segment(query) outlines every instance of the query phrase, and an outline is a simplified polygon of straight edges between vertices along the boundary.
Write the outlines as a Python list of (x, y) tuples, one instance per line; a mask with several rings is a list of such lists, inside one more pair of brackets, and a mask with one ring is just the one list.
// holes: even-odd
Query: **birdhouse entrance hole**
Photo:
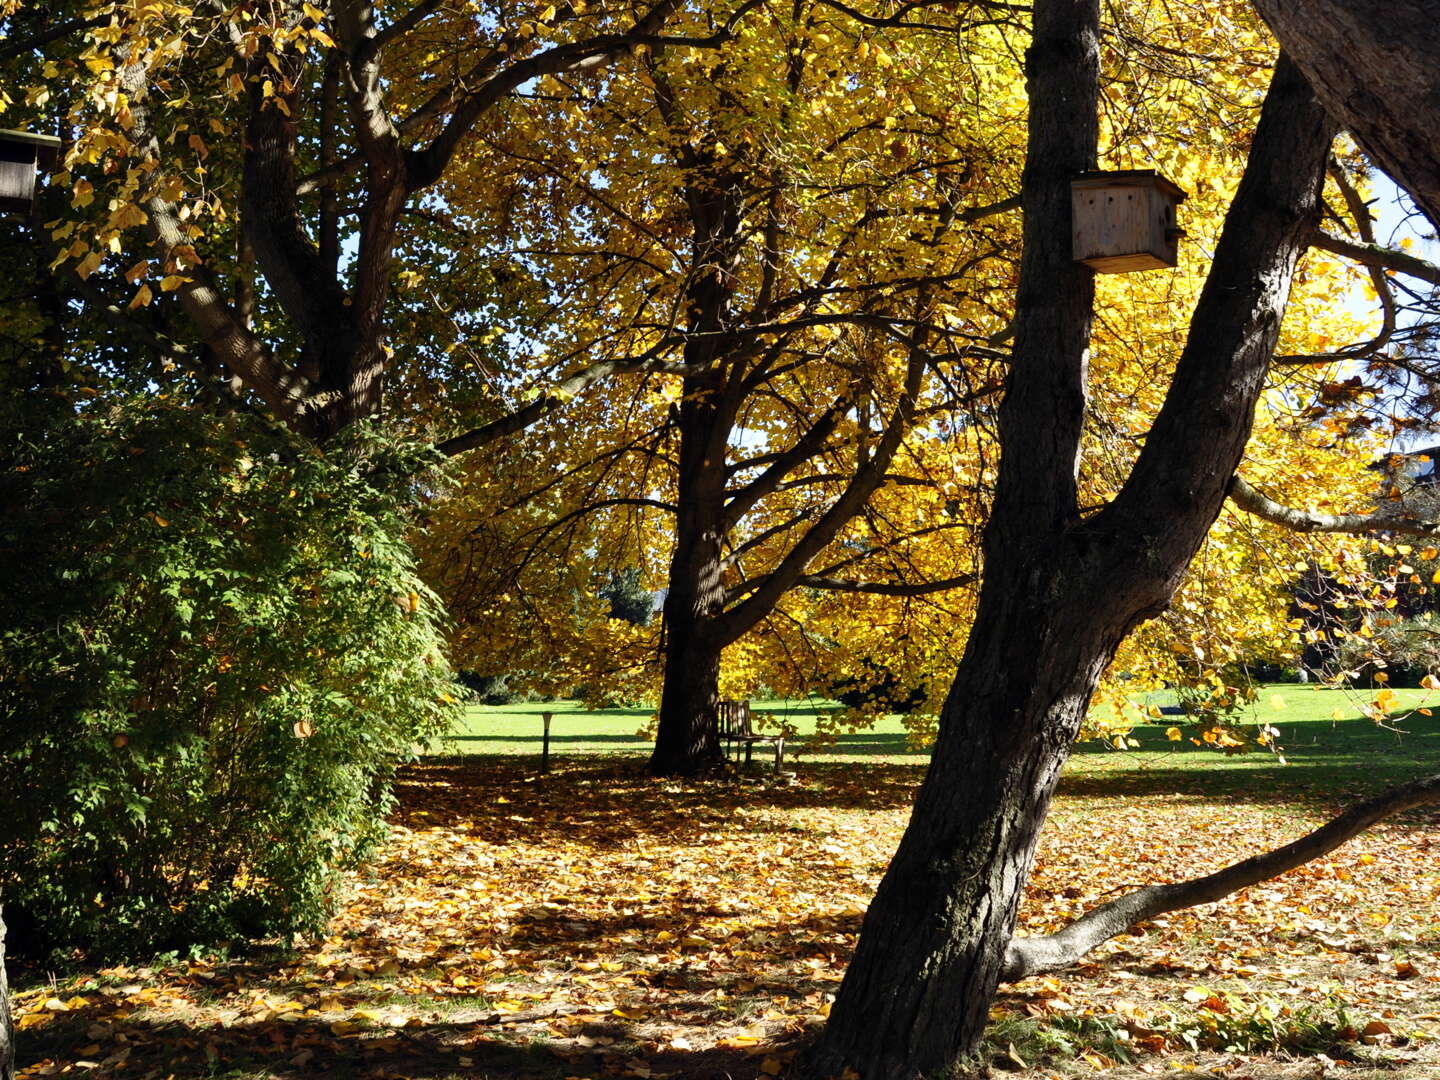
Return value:
[(1187, 196), (1178, 186), (1150, 169), (1086, 173), (1072, 181), (1072, 257), (1103, 273), (1121, 273), (1176, 266), (1178, 259), (1178, 242), (1185, 232), (1177, 226), (1176, 209)]

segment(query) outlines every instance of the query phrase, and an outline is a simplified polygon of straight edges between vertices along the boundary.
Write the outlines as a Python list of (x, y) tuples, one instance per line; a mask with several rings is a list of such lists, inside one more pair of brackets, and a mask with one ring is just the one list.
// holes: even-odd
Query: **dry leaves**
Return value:
[[(825, 1019), (867, 901), (903, 826), (918, 767), (809, 765), (796, 783), (771, 778), (684, 786), (641, 779), (630, 765), (576, 765), (538, 781), (510, 760), (423, 764), (406, 772), (390, 844), (381, 862), (354, 878), (352, 894), (325, 940), (278, 958), (104, 969), (61, 989), (35, 985), (16, 998), (25, 1077), (80, 1072), (125, 1078), (226, 1074), (444, 1077), (457, 1072), (520, 1076), (784, 1076), (796, 1046)], [(1187, 1048), (1176, 1034), (1190, 1021), (1224, 1032), (1257, 1009), (1347, 1008), (1363, 1051), (1424, 1058), (1440, 1029), (1440, 929), (1433, 824), (1389, 823), (1318, 863), (1208, 908), (1170, 915), (1102, 947), (1076, 972), (1027, 980), (1003, 993), (993, 1015), (1078, 1032), (1101, 1026), (1121, 1043), (1089, 1041), (1059, 1064), (1009, 1040), (997, 1050), (997, 1067), (1033, 1073), (1164, 1074), (1174, 1062), (1216, 1062)], [(1326, 809), (1161, 796), (1135, 800), (1083, 788), (1058, 800), (1021, 922), (1023, 932), (1044, 933), (1122, 888), (1195, 874), (1294, 836), (1323, 817)]]

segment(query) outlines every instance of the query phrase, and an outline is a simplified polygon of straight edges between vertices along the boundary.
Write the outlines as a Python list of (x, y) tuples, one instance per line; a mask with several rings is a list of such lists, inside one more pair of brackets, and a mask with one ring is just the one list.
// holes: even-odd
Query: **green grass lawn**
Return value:
[[(1073, 790), (1095, 786), (1138, 795), (1152, 789), (1182, 794), (1192, 788), (1211, 797), (1268, 786), (1277, 800), (1292, 799), (1306, 791), (1363, 791), (1440, 769), (1440, 716), (1427, 717), (1417, 712), (1392, 713), (1395, 730), (1379, 726), (1361, 713), (1361, 706), (1372, 694), (1291, 684), (1263, 686), (1250, 715), (1279, 729), (1278, 743), (1287, 765), (1266, 751), (1231, 756), (1167, 738), (1166, 729), (1174, 725), (1191, 734), (1183, 716), (1168, 716), (1133, 730), (1140, 748), (1120, 751), (1098, 741), (1080, 743), (1068, 768), (1066, 785)], [(651, 740), (639, 733), (653, 715), (649, 708), (586, 710), (574, 701), (468, 708), (462, 730), (436, 752), (487, 755), (540, 755), (543, 711), (552, 712), (551, 753), (554, 759), (600, 753), (647, 754)], [(832, 745), (815, 741), (816, 719), (834, 703), (812, 700), (755, 702), (757, 727), (774, 731), (774, 716), (797, 731), (785, 757), (803, 771), (807, 764), (865, 761), (923, 764), (927, 751), (910, 745), (899, 717), (888, 717), (870, 730), (840, 735)], [(1440, 692), (1395, 690), (1397, 704), (1408, 710), (1429, 705), (1440, 709)], [(757, 749), (756, 763), (768, 763), (768, 747)]]

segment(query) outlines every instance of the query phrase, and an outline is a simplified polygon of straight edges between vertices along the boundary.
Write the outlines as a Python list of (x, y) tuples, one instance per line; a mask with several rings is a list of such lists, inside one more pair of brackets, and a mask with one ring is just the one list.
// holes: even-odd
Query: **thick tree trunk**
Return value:
[(671, 604), (667, 595), (665, 668), (657, 738), (650, 762), (650, 773), (661, 776), (694, 775), (723, 761), (717, 730), (721, 645), (704, 632), (704, 617), (697, 617), (690, 603)]
[(1335, 120), (1351, 131), (1368, 156), (1413, 197), (1434, 226), (1440, 230), (1440, 64), (1440, 24), (1434, 4), (1408, 0), (1257, 0), (1255, 5)]
[(3, 918), (3, 909), (0, 909), (0, 1080), (14, 1080), (14, 1049), (13, 1026), (5, 965), (5, 936), (6, 930)]
[(1069, 256), (1069, 179), (1093, 162), (1098, 60), (1098, 12), (1095, 0), (1037, 0), (1027, 69), (1030, 91), (1030, 146), (1022, 188), (1025, 228), (1013, 366), (999, 420), (1003, 455), (995, 504), (986, 530), (984, 583), (967, 650), (941, 715), (939, 739), (907, 832), (866, 916), (856, 952), (822, 1037), (805, 1062), (814, 1075), (858, 1074), (864, 1080), (905, 1080), (954, 1074), (978, 1048), (995, 989), (1004, 974), (1016, 913), (1054, 786), (1099, 676), (1126, 632), (1164, 608), (1220, 507), (1243, 449), (1297, 260), (1312, 222), (1331, 130), (1300, 75), (1282, 58), (1175, 379), (1129, 481), (1109, 507), (1081, 521), (1074, 494), (1083, 420), (1092, 280)]
[(665, 663), (657, 739), (649, 766), (652, 775), (694, 775), (724, 762), (716, 729), (721, 651), (725, 643), (717, 633), (716, 619), (724, 612), (726, 596), (724, 577), (726, 441), (734, 411), (715, 379), (707, 376), (686, 377), (680, 412), (680, 445), (675, 540), (664, 607)]
[[(943, 735), (916, 803), (911, 824), (867, 914), (856, 953), (811, 1066), (817, 1075), (840, 1075), (848, 1066), (866, 1080), (944, 1075), (976, 1050), (1005, 962), (1019, 904), (1054, 787), (1098, 676), (1124, 629), (1113, 624), (1098, 632), (1082, 595), (1056, 596), (1054, 576), (1033, 579), (1044, 588), (1038, 595), (1021, 589), (1000, 597), (992, 590), (976, 623), (966, 658), (941, 715)], [(1043, 595), (1056, 601), (1048, 615), (1036, 610)]]

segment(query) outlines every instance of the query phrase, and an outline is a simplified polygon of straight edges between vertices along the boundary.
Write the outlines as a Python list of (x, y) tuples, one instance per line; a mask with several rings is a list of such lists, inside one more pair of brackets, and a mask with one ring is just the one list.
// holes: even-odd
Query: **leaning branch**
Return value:
[(1297, 509), (1282, 504), (1257, 491), (1237, 475), (1233, 479), (1228, 498), (1240, 509), (1294, 532), (1363, 534), (1380, 531), (1413, 536), (1440, 536), (1440, 521), (1427, 521), (1386, 513), (1327, 515)]
[(1312, 246), (1349, 259), (1369, 267), (1395, 271), (1431, 284), (1440, 285), (1440, 266), (1410, 254), (1378, 244), (1353, 241), (1316, 228), (1309, 240)]
[(106, 15), (73, 19), (48, 28), (36, 34), (14, 41), (8, 41), (0, 46), (0, 61), (7, 61), (31, 52), (37, 51), (52, 42), (67, 36), (104, 25), (110, 21), (110, 15)]
[(455, 456), (522, 430), (569, 401), (594, 383), (615, 375), (644, 372), (653, 373), (688, 374), (694, 369), (684, 364), (660, 360), (647, 355), (638, 359), (600, 362), (576, 371), (528, 403), (491, 422), (446, 440), (436, 448), (446, 456)]
[(1440, 774), (1407, 783), (1350, 807), (1324, 826), (1278, 849), (1241, 861), (1212, 874), (1185, 882), (1145, 887), (1094, 909), (1052, 936), (1013, 939), (1008, 946), (1001, 978), (1003, 982), (1013, 982), (1030, 975), (1060, 969), (1071, 965), (1096, 946), (1131, 927), (1161, 914), (1216, 901), (1234, 892), (1276, 876), (1328, 853), (1383, 819), (1414, 807), (1440, 801)]

